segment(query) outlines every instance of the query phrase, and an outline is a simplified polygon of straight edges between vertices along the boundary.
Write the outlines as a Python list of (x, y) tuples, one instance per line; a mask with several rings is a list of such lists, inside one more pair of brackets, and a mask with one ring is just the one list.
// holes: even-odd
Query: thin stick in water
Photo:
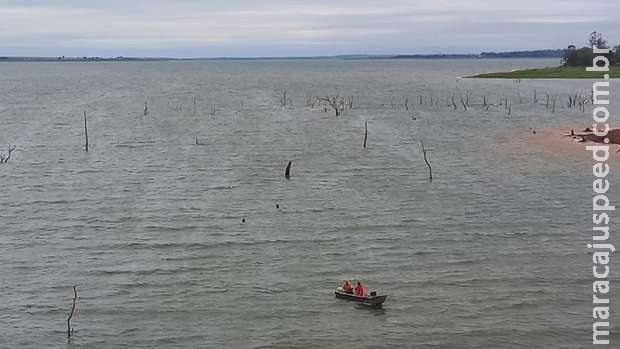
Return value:
[(367, 121), (365, 121), (365, 131), (364, 135), (363, 148), (366, 148), (367, 146), (367, 140), (368, 132)]
[(70, 322), (73, 316), (76, 304), (76, 301), (78, 296), (76, 286), (73, 286), (74, 297), (73, 300), (71, 310), (68, 317), (67, 322), (67, 335), (70, 340), (71, 334), (71, 327)]
[(84, 122), (85, 140), (85, 151), (88, 152), (89, 150), (88, 130), (87, 127), (87, 115), (85, 110), (84, 112)]
[(429, 180), (431, 183), (433, 178), (432, 173), (432, 169), (430, 163), (428, 162), (426, 154), (427, 154), (427, 151), (424, 145), (423, 141), (421, 141), (421, 143), (424, 159), (429, 169)]

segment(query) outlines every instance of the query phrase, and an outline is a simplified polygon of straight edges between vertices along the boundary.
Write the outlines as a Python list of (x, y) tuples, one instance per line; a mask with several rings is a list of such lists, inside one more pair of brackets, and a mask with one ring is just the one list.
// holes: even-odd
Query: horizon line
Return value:
[[(274, 56), (230, 56), (198, 57), (167, 57), (131, 56), (118, 55), (114, 56), (60, 56), (56, 55), (46, 56), (30, 56), (8, 55), (0, 55), (0, 60), (20, 59), (61, 60), (78, 60), (82, 61), (87, 60), (266, 60), (289, 59), (341, 59), (345, 58), (354, 59), (370, 59), (375, 58), (379, 59), (396, 58), (422, 58), (426, 57), (431, 58), (447, 57), (480, 58), (486, 54), (509, 54), (550, 51), (560, 51), (566, 49), (557, 48), (549, 49), (515, 50), (511, 51), (485, 51), (474, 53), (422, 53), (366, 54), (361, 53), (357, 54), (308, 55)], [(553, 57), (539, 57), (542, 58), (555, 58)]]

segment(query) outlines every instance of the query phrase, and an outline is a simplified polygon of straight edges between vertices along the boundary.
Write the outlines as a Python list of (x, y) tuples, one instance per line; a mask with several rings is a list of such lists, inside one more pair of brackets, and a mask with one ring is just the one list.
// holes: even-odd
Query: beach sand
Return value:
[[(527, 144), (564, 157), (582, 160), (583, 159), (592, 157), (592, 152), (585, 149), (586, 146), (595, 145), (606, 145), (602, 141), (602, 136), (600, 142), (592, 141), (599, 138), (590, 132), (585, 132), (586, 128), (592, 126), (576, 125), (567, 125), (559, 127), (535, 129), (530, 129), (529, 134), (526, 139)], [(610, 160), (614, 159), (617, 161), (620, 157), (620, 130), (620, 126), (610, 126), (610, 130), (607, 136), (610, 141)], [(574, 131), (575, 136), (571, 136), (571, 131)]]

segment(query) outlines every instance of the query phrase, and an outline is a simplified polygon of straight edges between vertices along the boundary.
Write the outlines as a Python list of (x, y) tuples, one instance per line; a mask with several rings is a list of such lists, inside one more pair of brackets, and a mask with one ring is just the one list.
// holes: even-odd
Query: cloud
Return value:
[(515, 49), (561, 47), (583, 41), (591, 30), (602, 31), (612, 43), (620, 40), (620, 30), (608, 14), (618, 12), (620, 5), (610, 1), (596, 0), (585, 3), (572, 0), (549, 0), (493, 1), (489, 0), (451, 1), (442, 0), (428, 1), (389, 0), (382, 1), (346, 0), (337, 1), (263, 0), (214, 0), (209, 2), (194, 0), (79, 1), (41, 0), (28, 1), (0, 0), (0, 55), (18, 54), (22, 52), (38, 52), (51, 55), (70, 54), (116, 54), (161, 52), (173, 56), (224, 56), (229, 52), (245, 56), (260, 55), (271, 51), (279, 55), (359, 53), (401, 53), (456, 52), (511, 48)]

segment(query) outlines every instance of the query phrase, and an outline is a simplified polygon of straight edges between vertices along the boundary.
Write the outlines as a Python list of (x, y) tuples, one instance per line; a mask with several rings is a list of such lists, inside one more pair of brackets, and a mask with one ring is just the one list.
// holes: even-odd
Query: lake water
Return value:
[[(326, 347), (385, 348), (582, 348), (592, 343), (592, 260), (585, 245), (591, 241), (592, 161), (529, 145), (530, 129), (591, 122), (591, 105), (583, 112), (558, 105), (555, 112), (545, 106), (546, 93), (566, 103), (570, 94), (590, 95), (591, 80), (470, 80), (457, 77), (482, 72), (557, 64), (556, 60), (287, 60), (281, 61), (193, 61), (106, 63), (0, 63), (0, 144), (17, 144), (8, 164), (0, 164), (0, 348), (311, 348)], [(383, 309), (366, 309), (333, 297), (333, 291), (343, 278), (363, 281), (369, 289), (390, 295)], [(353, 107), (338, 116), (308, 101), (312, 96), (353, 96)], [(73, 284), (79, 293), (71, 343), (66, 340), (66, 319), (71, 305)], [(613, 164), (610, 175), (612, 204), (620, 204), (620, 169)], [(617, 308), (620, 263), (612, 255), (612, 309)], [(430, 184), (420, 145), (424, 141), (435, 179)], [(84, 152), (83, 111), (87, 111), (90, 151)], [(618, 318), (612, 311), (612, 343), (620, 341)], [(620, 108), (619, 87), (613, 82), (611, 108)], [(365, 120), (368, 124), (368, 148), (362, 149)], [(471, 96), (467, 112), (460, 105), (460, 96)], [(284, 168), (292, 160), (291, 180), (284, 179)], [(510, 104), (510, 116), (499, 102), (507, 98)], [(293, 105), (280, 106), (284, 91)], [(612, 213), (612, 242), (614, 237), (618, 219)], [(483, 95), (491, 105), (487, 112), (481, 105)], [(454, 93), (459, 110), (448, 105)]]

